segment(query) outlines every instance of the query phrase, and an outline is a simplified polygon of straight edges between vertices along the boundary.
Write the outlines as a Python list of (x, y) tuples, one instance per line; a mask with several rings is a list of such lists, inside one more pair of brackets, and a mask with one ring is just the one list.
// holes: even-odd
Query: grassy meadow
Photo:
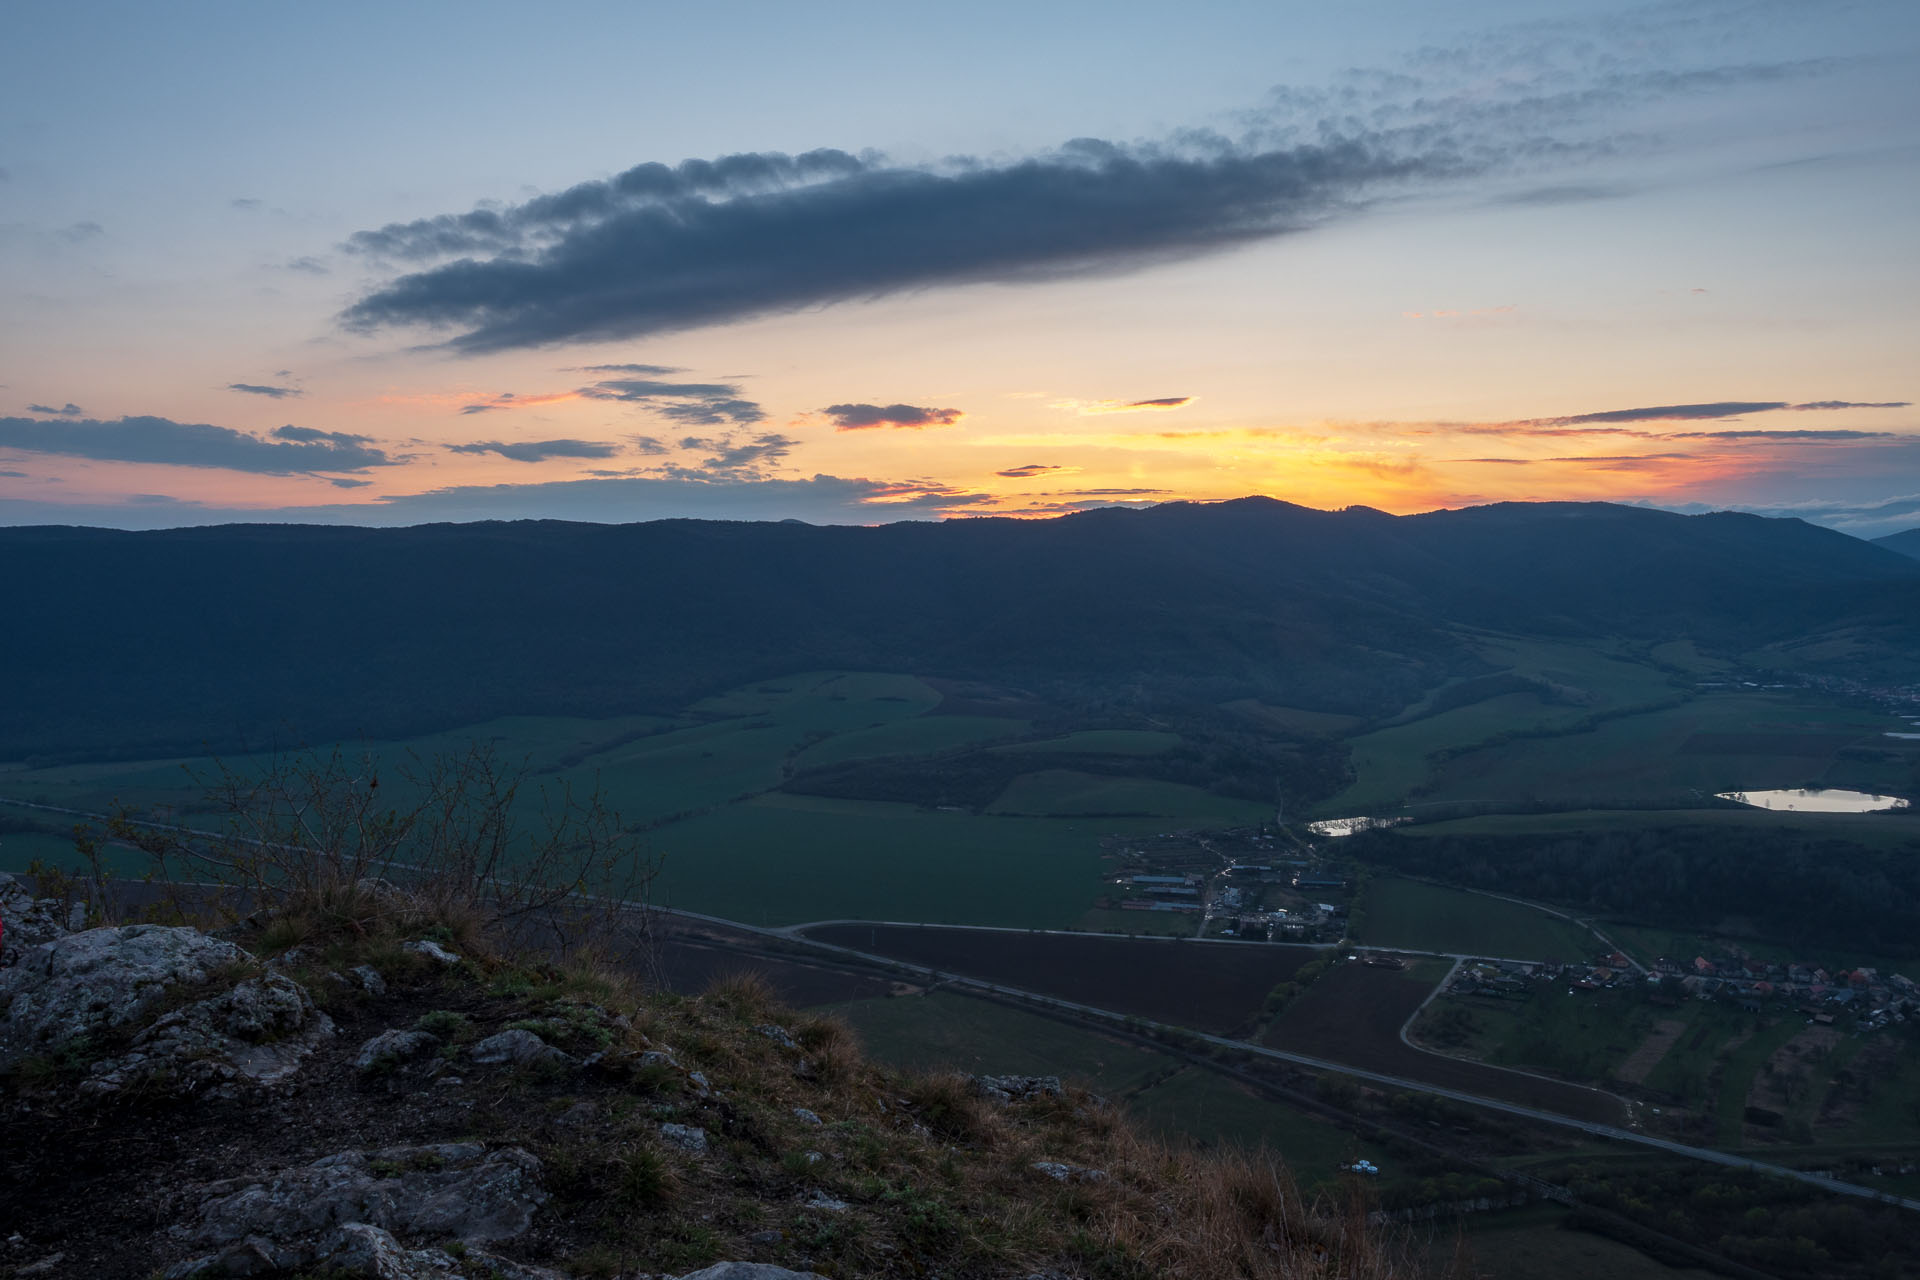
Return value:
[[(1074, 927), (1084, 922), (1101, 890), (1100, 837), (1259, 821), (1266, 808), (1153, 778), (1116, 777), (1045, 768), (1047, 755), (1066, 751), (1142, 758), (1173, 749), (1180, 735), (1146, 730), (1088, 730), (1031, 739), (1031, 721), (1013, 716), (938, 714), (944, 695), (923, 680), (900, 674), (819, 671), (762, 681), (701, 700), (674, 717), (510, 717), (403, 741), (354, 743), (342, 748), (356, 763), (363, 754), (395, 800), (404, 801), (409, 764), (480, 745), (491, 747), (507, 767), (525, 767), (531, 788), (597, 793), (665, 864), (655, 897), (671, 905), (763, 925), (846, 917), (1036, 927)], [(219, 821), (202, 800), (223, 769), (246, 776), (271, 768), (274, 756), (72, 763), (38, 768), (0, 764), (0, 796), (91, 812), (133, 811), (197, 825)], [(934, 756), (998, 743), (1031, 748), (1035, 769), (1017, 776), (987, 813), (787, 794), (779, 786), (797, 770), (886, 756)], [(70, 864), (69, 817), (36, 815), (49, 831), (0, 837), (0, 867), (20, 869), (36, 858)], [(122, 874), (142, 869), (121, 853)]]
[(1364, 900), (1365, 920), (1361, 941), (1373, 946), (1533, 960), (1556, 959), (1566, 961), (1589, 956), (1603, 945), (1591, 932), (1573, 922), (1516, 902), (1396, 877), (1377, 877), (1368, 881)]

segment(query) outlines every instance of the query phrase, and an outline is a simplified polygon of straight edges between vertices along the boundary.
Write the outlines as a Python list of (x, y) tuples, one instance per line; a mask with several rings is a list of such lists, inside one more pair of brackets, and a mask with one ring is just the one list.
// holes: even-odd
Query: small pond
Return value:
[(1910, 802), (1900, 797), (1876, 795), (1841, 789), (1815, 788), (1792, 790), (1764, 790), (1718, 793), (1718, 797), (1755, 807), (1779, 811), (1843, 813), (1863, 813), (1907, 808)]

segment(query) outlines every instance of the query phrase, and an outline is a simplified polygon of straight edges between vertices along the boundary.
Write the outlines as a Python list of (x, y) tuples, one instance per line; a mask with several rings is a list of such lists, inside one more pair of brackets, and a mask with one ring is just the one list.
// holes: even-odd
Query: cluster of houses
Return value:
[(1829, 969), (1800, 963), (1768, 964), (1736, 958), (1714, 961), (1698, 955), (1690, 962), (1660, 958), (1649, 977), (1665, 986), (1674, 983), (1684, 994), (1704, 999), (1731, 999), (1756, 1012), (1776, 1003), (1789, 1003), (1817, 1022), (1832, 1024), (1837, 1014), (1853, 1014), (1859, 1027), (1872, 1029), (1920, 1015), (1920, 987), (1900, 973), (1882, 977), (1877, 968)]
[(1535, 983), (1551, 980), (1564, 983), (1570, 991), (1593, 991), (1642, 982), (1669, 1000), (1680, 997), (1734, 1001), (1755, 1013), (1791, 1006), (1816, 1022), (1831, 1025), (1839, 1015), (1851, 1015), (1860, 1029), (1873, 1029), (1920, 1018), (1920, 986), (1899, 973), (1882, 977), (1875, 968), (1829, 970), (1802, 964), (1768, 964), (1735, 958), (1713, 961), (1701, 956), (1685, 962), (1661, 957), (1645, 975), (1623, 954), (1617, 952), (1574, 964), (1482, 959), (1463, 963), (1448, 986), (1447, 994), (1523, 999), (1532, 995)]

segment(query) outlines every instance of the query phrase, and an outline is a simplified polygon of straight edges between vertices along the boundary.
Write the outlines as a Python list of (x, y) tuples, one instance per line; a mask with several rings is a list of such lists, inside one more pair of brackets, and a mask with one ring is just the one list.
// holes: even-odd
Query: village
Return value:
[(1541, 984), (1564, 985), (1568, 995), (1640, 985), (1651, 1003), (1678, 1006), (1683, 999), (1727, 1002), (1754, 1014), (1795, 1011), (1817, 1025), (1846, 1025), (1858, 1031), (1870, 1031), (1920, 1018), (1920, 986), (1900, 973), (1883, 976), (1873, 967), (1829, 969), (1809, 963), (1768, 963), (1730, 954), (1714, 960), (1698, 955), (1687, 961), (1660, 957), (1649, 970), (1618, 951), (1585, 961), (1566, 963), (1473, 958), (1460, 963), (1440, 994), (1521, 1000), (1532, 998)]

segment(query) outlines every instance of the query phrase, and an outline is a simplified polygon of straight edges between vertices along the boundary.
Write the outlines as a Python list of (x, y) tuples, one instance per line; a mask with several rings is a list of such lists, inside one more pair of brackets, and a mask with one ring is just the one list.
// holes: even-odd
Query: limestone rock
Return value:
[(227, 990), (163, 1015), (135, 1037), (129, 1053), (94, 1064), (81, 1090), (92, 1095), (111, 1093), (133, 1085), (159, 1085), (168, 1093), (191, 1093), (244, 1081), (257, 1085), (274, 1085), (292, 1075), (319, 1044), (334, 1035), (333, 1021), (316, 1007), (307, 990), (282, 973), (269, 973), (240, 981)]
[(460, 964), (462, 957), (431, 940), (415, 940), (402, 944), (402, 950), (408, 953), (419, 955), (443, 965), (451, 966)]
[(1030, 1167), (1035, 1171), (1057, 1182), (1078, 1182), (1096, 1184), (1107, 1181), (1109, 1175), (1103, 1170), (1054, 1161), (1042, 1160), (1032, 1162)]
[(134, 925), (66, 934), (35, 946), (0, 974), (0, 1067), (10, 1066), (28, 1055), (57, 1051), (82, 1039), (136, 1022), (177, 985), (206, 983), (219, 971), (249, 961), (242, 949), (190, 928)]
[(1061, 1079), (1056, 1076), (1035, 1076), (1003, 1075), (973, 1077), (974, 1089), (982, 1096), (1001, 1103), (1016, 1101), (1033, 1101), (1043, 1098), (1059, 1098), (1065, 1095)]
[(361, 1047), (354, 1061), (354, 1067), (363, 1073), (386, 1070), (429, 1053), (441, 1044), (439, 1037), (427, 1032), (415, 1030), (389, 1029), (366, 1041)]
[(674, 1145), (693, 1154), (704, 1155), (708, 1149), (708, 1140), (703, 1128), (668, 1122), (660, 1124), (660, 1132), (663, 1138)]
[[(71, 916), (58, 898), (35, 899), (24, 884), (11, 875), (0, 872), (0, 923), (4, 923), (4, 938), (0, 940), (0, 967), (14, 965), (32, 948), (55, 940), (71, 932)], [(74, 904), (81, 907), (84, 925), (84, 905)]]
[(787, 1029), (775, 1024), (764, 1024), (754, 1028), (758, 1033), (772, 1040), (782, 1048), (796, 1051), (801, 1047)]
[(676, 1280), (825, 1280), (817, 1272), (798, 1272), (771, 1264), (739, 1261), (728, 1261), (715, 1264), (699, 1271), (682, 1275)]
[(528, 1228), (535, 1210), (546, 1201), (537, 1158), (517, 1147), (488, 1152), (478, 1144), (449, 1144), (339, 1153), (265, 1178), (229, 1180), (207, 1186), (194, 1223), (175, 1229), (191, 1243), (223, 1247), (264, 1240), (279, 1268), (307, 1267), (334, 1250), (327, 1233), (355, 1223), (392, 1233), (485, 1242), (516, 1237)]
[(569, 1064), (574, 1061), (569, 1055), (543, 1041), (536, 1035), (523, 1029), (511, 1029), (483, 1039), (472, 1046), (469, 1054), (475, 1063), (485, 1065), (513, 1064), (518, 1065), (531, 1065), (541, 1063)]

